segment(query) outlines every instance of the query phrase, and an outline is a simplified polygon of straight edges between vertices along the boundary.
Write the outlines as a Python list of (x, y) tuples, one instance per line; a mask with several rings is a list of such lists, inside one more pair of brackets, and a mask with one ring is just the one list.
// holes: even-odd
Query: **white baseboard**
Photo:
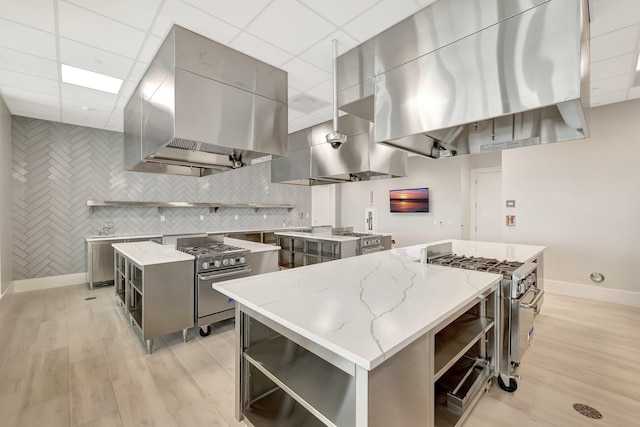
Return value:
[(86, 273), (78, 273), (65, 275), (45, 277), (30, 279), (19, 280), (13, 281), (14, 292), (21, 292), (46, 289), (68, 286), (86, 283)]
[(545, 292), (553, 293), (613, 303), (637, 307), (640, 307), (640, 292), (634, 292), (588, 285), (544, 279), (544, 284)]
[(0, 300), (6, 295), (14, 291), (14, 282), (12, 281), (11, 280), (10, 284), (6, 290), (0, 294)]

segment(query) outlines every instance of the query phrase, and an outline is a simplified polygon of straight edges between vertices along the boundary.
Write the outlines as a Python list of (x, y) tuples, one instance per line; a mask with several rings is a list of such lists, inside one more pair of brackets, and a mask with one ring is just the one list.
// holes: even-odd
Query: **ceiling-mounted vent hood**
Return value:
[(271, 161), (271, 180), (275, 183), (306, 185), (315, 185), (341, 183), (375, 179), (402, 177), (407, 175), (407, 153), (399, 150), (373, 143), (373, 124), (369, 121), (350, 115), (339, 117), (339, 129), (347, 136), (347, 140), (337, 148), (333, 148), (326, 140), (326, 135), (332, 131), (334, 122), (330, 121), (289, 134), (289, 156), (275, 159)]
[(341, 110), (375, 121), (375, 142), (434, 158), (492, 151), (589, 137), (583, 106), (588, 100), (588, 44), (589, 32), (587, 4), (585, 0), (440, 0), (343, 55), (339, 59), (340, 87), (339, 104)]
[(287, 154), (287, 76), (285, 72), (183, 28), (174, 25), (160, 47), (124, 110), (124, 170), (194, 176), (203, 176), (251, 164), (269, 156), (279, 157)]

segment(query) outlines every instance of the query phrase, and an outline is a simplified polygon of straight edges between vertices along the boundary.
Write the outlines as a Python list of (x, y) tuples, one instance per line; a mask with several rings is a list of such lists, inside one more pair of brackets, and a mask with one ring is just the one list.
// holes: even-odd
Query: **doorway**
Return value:
[(502, 239), (502, 207), (501, 168), (485, 168), (481, 169), (471, 170), (471, 239), (481, 241), (500, 242)]

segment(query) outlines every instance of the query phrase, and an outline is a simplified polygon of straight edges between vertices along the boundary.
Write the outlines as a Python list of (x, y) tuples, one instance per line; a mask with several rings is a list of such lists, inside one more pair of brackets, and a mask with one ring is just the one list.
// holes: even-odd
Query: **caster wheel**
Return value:
[(498, 384), (502, 390), (506, 391), (511, 393), (516, 391), (518, 386), (517, 387), (517, 382), (514, 378), (509, 378), (509, 382), (508, 385), (504, 383), (501, 376), (498, 376)]
[(212, 330), (211, 325), (207, 325), (206, 330), (206, 331), (202, 328), (199, 329), (199, 332), (200, 336), (205, 337), (209, 336)]

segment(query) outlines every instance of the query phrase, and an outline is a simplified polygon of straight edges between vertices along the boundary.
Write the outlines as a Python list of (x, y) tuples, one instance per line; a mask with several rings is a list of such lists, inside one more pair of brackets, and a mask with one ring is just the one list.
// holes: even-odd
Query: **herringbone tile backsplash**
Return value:
[[(202, 178), (162, 175), (123, 171), (123, 134), (119, 133), (17, 116), (12, 117), (13, 191), (13, 280), (86, 272), (85, 237), (94, 234), (109, 221), (115, 224), (114, 233), (173, 233), (265, 228), (310, 225), (311, 191), (306, 187), (270, 183), (270, 162)], [(256, 213), (253, 209), (220, 209), (216, 214), (200, 208), (150, 208), (94, 208), (92, 212), (86, 205), (87, 199), (103, 200), (213, 202), (232, 203), (287, 203), (296, 206), (290, 213), (285, 209), (260, 210)]]

